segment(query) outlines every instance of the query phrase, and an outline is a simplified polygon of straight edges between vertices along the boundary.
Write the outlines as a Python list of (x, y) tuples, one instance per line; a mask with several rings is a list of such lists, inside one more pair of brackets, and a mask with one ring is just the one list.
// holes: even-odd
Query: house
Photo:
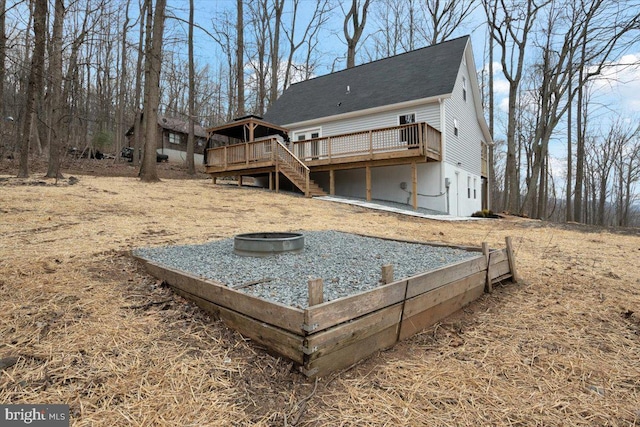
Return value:
[[(158, 114), (157, 153), (168, 155), (169, 161), (178, 162), (186, 162), (187, 142), (188, 134), (189, 130), (187, 121), (175, 118), (166, 117)], [(194, 145), (194, 160), (195, 164), (202, 164), (205, 150), (207, 143), (207, 134), (205, 130), (202, 126), (195, 124), (194, 131), (195, 138)], [(130, 148), (134, 145), (133, 138), (134, 129), (132, 125), (125, 135), (127, 138), (127, 144)]]
[[(207, 150), (206, 170), (214, 177), (228, 175), (264, 177), (264, 183), (277, 190), (281, 175), (308, 195), (326, 193), (345, 197), (394, 202), (465, 217), (487, 206), (487, 147), (492, 141), (483, 113), (470, 38), (466, 36), (291, 85), (269, 109), (262, 121), (254, 117), (241, 120), (243, 132), (236, 144)], [(269, 140), (268, 132), (261, 136), (270, 126), (278, 127), (279, 133)], [(226, 129), (211, 128), (210, 135)], [(233, 123), (227, 125), (226, 130), (233, 128)], [(249, 134), (247, 126), (255, 130)], [(263, 132), (256, 138), (256, 130)]]

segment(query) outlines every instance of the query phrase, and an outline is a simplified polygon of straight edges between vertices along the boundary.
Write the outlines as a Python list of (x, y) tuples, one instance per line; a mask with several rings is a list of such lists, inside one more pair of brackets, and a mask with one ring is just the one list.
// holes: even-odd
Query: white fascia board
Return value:
[(393, 104), (346, 113), (323, 117), (300, 122), (284, 124), (286, 125), (282, 126), (289, 129), (293, 128), (317, 126), (330, 121), (347, 119), (365, 116), (382, 112), (398, 110), (398, 109), (415, 107), (421, 105), (438, 102), (443, 99), (450, 98), (453, 94), (449, 93), (428, 98), (418, 99), (400, 103)]

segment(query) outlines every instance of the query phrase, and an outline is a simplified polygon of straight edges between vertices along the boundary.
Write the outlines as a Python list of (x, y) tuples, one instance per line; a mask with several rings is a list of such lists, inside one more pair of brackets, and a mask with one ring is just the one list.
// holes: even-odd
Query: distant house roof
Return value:
[(358, 66), (291, 85), (269, 109), (263, 118), (267, 121), (281, 125), (285, 125), (325, 117), (415, 100), (451, 94), (453, 90), (469, 36), (465, 36), (438, 44)]
[[(181, 119), (165, 117), (158, 115), (158, 123), (162, 128), (185, 134), (189, 134), (189, 122)], [(207, 133), (203, 127), (195, 123), (194, 130), (194, 134), (196, 137), (205, 138), (207, 137)]]
[[(165, 129), (176, 132), (186, 134), (189, 132), (188, 121), (182, 120), (182, 119), (166, 117), (159, 114), (157, 120), (159, 126)], [(199, 138), (207, 138), (207, 133), (204, 128), (196, 123), (194, 127), (194, 135)], [(132, 135), (134, 130), (133, 126), (131, 126), (125, 135), (128, 136)]]

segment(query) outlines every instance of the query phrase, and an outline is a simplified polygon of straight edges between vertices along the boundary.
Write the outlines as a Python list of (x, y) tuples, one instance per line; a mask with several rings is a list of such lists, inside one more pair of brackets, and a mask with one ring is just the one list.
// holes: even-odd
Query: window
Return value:
[(399, 117), (399, 125), (404, 127), (400, 129), (399, 137), (401, 143), (405, 143), (411, 148), (417, 148), (419, 144), (418, 126), (412, 125), (416, 123), (416, 115), (413, 113), (409, 114), (401, 115)]
[(471, 177), (468, 176), (467, 179), (468, 193), (468, 197), (470, 200), (471, 196)]
[(458, 136), (459, 132), (459, 127), (458, 120), (456, 119), (454, 119), (454, 135), (457, 136)]
[(168, 135), (169, 143), (174, 144), (179, 144), (181, 143), (181, 139), (179, 134), (173, 133), (168, 133)]
[(465, 77), (463, 75), (462, 80), (462, 91), (463, 99), (466, 103), (467, 99), (467, 81)]
[(297, 157), (303, 158), (309, 155), (316, 159), (319, 155), (319, 141), (313, 139), (320, 138), (321, 129), (311, 129), (302, 131), (294, 134), (295, 135), (294, 139), (297, 141), (305, 141), (310, 139), (315, 141), (311, 141), (310, 146), (308, 143), (302, 144), (295, 144), (297, 147)]
[(477, 199), (477, 180), (478, 179), (474, 178), (473, 183), (473, 198), (476, 199)]

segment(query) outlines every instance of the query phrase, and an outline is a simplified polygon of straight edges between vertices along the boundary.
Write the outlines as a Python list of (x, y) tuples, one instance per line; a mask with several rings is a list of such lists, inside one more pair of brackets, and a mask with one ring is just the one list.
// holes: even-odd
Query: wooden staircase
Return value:
[(276, 172), (280, 172), (284, 175), (308, 197), (326, 195), (326, 193), (315, 183), (309, 177), (310, 171), (308, 167), (285, 146), (279, 140), (274, 140), (272, 148), (276, 163)]
[(285, 176), (298, 188), (308, 197), (319, 196), (326, 196), (327, 194), (324, 190), (309, 178), (309, 184), (308, 193), (307, 195), (306, 180), (306, 175), (302, 174), (288, 164), (283, 162), (279, 164), (279, 171)]

